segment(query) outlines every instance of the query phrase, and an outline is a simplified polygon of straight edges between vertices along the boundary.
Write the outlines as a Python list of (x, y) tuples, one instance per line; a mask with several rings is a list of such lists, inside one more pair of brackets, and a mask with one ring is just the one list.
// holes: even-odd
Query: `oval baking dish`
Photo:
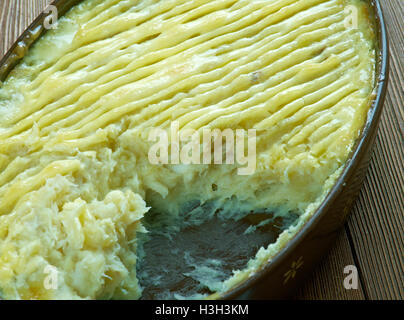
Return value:
[[(382, 110), (387, 88), (389, 63), (387, 35), (379, 0), (369, 0), (370, 8), (369, 16), (374, 22), (374, 28), (377, 32), (376, 37), (376, 86), (374, 99), (368, 113), (366, 123), (340, 176), (329, 192), (325, 199), (303, 226), (280, 250), (273, 258), (254, 272), (237, 281), (231, 289), (224, 292), (211, 295), (208, 298), (217, 299), (233, 299), (237, 298), (258, 299), (276, 299), (289, 297), (302, 282), (334, 241), (340, 229), (345, 222), (351, 207), (360, 189), (367, 170)], [(0, 81), (4, 81), (13, 69), (22, 59), (31, 45), (45, 33), (44, 22), (48, 14), (42, 13), (24, 32), (13, 45), (0, 62)], [(58, 10), (58, 16), (62, 16), (82, 0), (56, 0), (52, 3)]]

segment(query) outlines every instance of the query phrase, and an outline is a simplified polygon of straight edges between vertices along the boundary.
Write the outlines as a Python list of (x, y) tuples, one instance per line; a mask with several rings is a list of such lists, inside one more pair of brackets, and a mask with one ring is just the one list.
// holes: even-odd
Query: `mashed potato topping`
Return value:
[[(248, 211), (265, 208), (284, 216), (295, 212), (303, 217), (311, 214), (337, 178), (364, 124), (373, 95), (375, 55), (372, 30), (365, 2), (353, 0), (84, 0), (60, 19), (57, 29), (49, 31), (39, 39), (0, 87), (0, 295), (5, 299), (139, 298), (141, 293), (136, 274), (137, 233), (146, 231), (141, 223), (150, 208), (162, 214), (178, 216), (190, 202), (225, 204), (229, 199), (233, 203), (224, 214), (243, 208)], [(152, 144), (147, 137), (152, 128), (169, 129), (173, 121), (179, 122), (180, 129), (256, 129), (256, 171), (248, 176), (237, 175), (237, 165), (217, 165), (151, 164), (147, 155)], [(260, 250), (247, 271), (239, 271), (223, 288), (227, 288), (274, 255), (273, 247)], [(48, 265), (57, 268), (57, 288), (46, 288)], [(347, 26), (347, 12), (357, 15), (358, 25)], [(284, 233), (278, 241), (286, 240)]]

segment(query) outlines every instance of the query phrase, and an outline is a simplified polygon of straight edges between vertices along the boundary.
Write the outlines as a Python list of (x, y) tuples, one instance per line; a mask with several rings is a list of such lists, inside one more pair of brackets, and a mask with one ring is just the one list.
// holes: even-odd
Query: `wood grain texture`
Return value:
[(358, 289), (346, 290), (344, 286), (344, 279), (347, 275), (344, 272), (344, 268), (349, 265), (356, 265), (355, 259), (351, 250), (349, 240), (346, 232), (341, 232), (335, 244), (328, 254), (315, 270), (312, 275), (308, 276), (307, 282), (298, 292), (295, 299), (303, 300), (365, 300), (365, 295), (361, 281), (359, 283)]
[[(371, 164), (362, 190), (354, 206), (351, 217), (334, 246), (297, 294), (296, 299), (404, 299), (404, 244), (403, 240), (404, 222), (404, 111), (404, 75), (404, 0), (381, 0), (384, 11), (390, 37), (391, 64), (390, 83), (383, 114)], [(21, 33), (52, 0), (0, 0), (0, 55), (3, 55)], [(361, 283), (358, 290), (344, 290), (343, 285), (344, 274), (343, 270), (346, 265), (356, 265), (359, 270)]]
[(0, 55), (2, 56), (14, 42), (18, 37), (29, 25), (46, 7), (52, 0), (0, 0)]

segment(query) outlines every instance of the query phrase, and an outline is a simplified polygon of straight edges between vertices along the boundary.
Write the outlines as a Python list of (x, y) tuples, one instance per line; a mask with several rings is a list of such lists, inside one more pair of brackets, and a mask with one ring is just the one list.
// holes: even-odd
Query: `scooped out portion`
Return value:
[[(367, 5), (357, 0), (83, 0), (59, 20), (57, 28), (45, 32), (0, 86), (0, 297), (7, 299), (139, 299), (144, 291), (148, 298), (189, 298), (224, 292), (250, 275), (282, 249), (314, 212), (337, 179), (363, 127), (374, 95), (375, 55), (373, 28)], [(192, 282), (175, 282), (195, 286), (195, 295), (172, 294), (167, 286), (166, 272), (177, 272), (166, 265), (157, 268), (160, 250), (178, 255), (187, 267), (184, 275)], [(232, 251), (229, 257), (222, 257), (219, 251), (203, 253), (190, 239), (208, 240), (210, 229), (219, 238), (220, 225), (228, 234), (226, 245), (237, 249), (237, 239), (247, 239), (240, 248), (243, 258)], [(153, 293), (161, 286), (168, 290), (161, 294)], [(269, 236), (273, 226), (279, 229)], [(170, 239), (169, 249), (163, 239)], [(243, 263), (228, 263), (240, 259)], [(215, 147), (222, 142), (222, 150)]]

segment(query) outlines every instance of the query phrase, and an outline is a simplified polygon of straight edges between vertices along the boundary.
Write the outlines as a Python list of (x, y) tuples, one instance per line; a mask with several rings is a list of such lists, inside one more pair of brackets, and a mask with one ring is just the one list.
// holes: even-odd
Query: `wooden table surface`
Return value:
[[(341, 231), (338, 241), (297, 294), (295, 299), (404, 299), (404, 293), (404, 150), (404, 103), (404, 0), (381, 0), (390, 37), (391, 67), (389, 89), (371, 164), (366, 180), (352, 211), (349, 221)], [(52, 0), (0, 0), (0, 56), (2, 56), (20, 34)], [(343, 284), (345, 276), (343, 268), (348, 265), (355, 265), (359, 273), (360, 284), (358, 290), (345, 290)]]

